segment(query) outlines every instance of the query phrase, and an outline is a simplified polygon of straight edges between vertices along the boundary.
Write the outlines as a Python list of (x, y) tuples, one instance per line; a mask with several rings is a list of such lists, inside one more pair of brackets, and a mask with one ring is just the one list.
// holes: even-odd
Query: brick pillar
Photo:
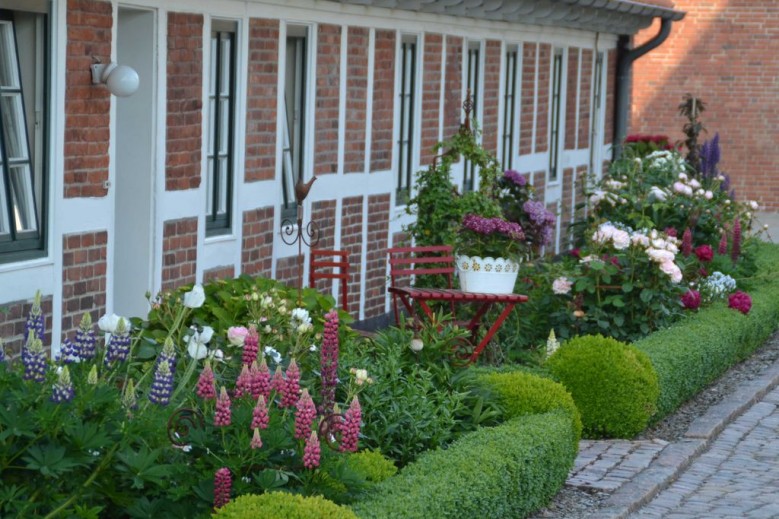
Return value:
[(243, 212), (242, 236), (242, 263), (241, 270), (243, 274), (252, 275), (271, 276), (272, 269), (274, 209), (272, 206), (247, 211)]
[(441, 76), (441, 52), (443, 41), (442, 34), (426, 33), (425, 38), (424, 53), (422, 71), (422, 91), (421, 110), (422, 108), (420, 163), (423, 167), (431, 163), (435, 154), (434, 147), (439, 141), (439, 123)]
[(520, 137), (519, 148), (520, 146), (520, 155), (525, 155), (533, 152), (533, 128), (535, 95), (536, 54), (537, 44), (531, 43), (523, 43), (522, 49), (521, 94)]
[(366, 262), (366, 288), (364, 317), (368, 318), (383, 315), (385, 311), (386, 288), (388, 231), (390, 214), (390, 194), (368, 196), (369, 211)]
[(316, 175), (336, 173), (338, 166), (339, 103), (340, 95), (340, 58), (341, 26), (324, 24), (319, 26), (317, 48), (315, 141), (314, 154), (314, 171)]
[(561, 92), (561, 95), (566, 95), (565, 132), (564, 149), (569, 150), (576, 149), (577, 128), (576, 124), (577, 108), (578, 80), (579, 54), (579, 48), (571, 47), (568, 54), (568, 79), (565, 93)]
[(278, 20), (270, 20), (251, 18), (249, 24), (249, 50), (247, 106), (245, 181), (250, 182), (273, 179), (275, 175), (276, 155), (276, 131), (279, 24)]
[(365, 157), (367, 90), (369, 29), (361, 27), (349, 27), (347, 43), (347, 76), (345, 134), (344, 173), (365, 172)]
[(462, 81), (463, 37), (447, 36), (446, 41), (445, 89), (444, 94), (444, 124), (443, 135), (444, 139), (448, 139), (454, 136), (459, 129), (460, 124), (463, 122), (465, 116), (462, 110), (462, 99), (464, 96)]
[(487, 40), (485, 54), (483, 103), (482, 142), (485, 149), (493, 153), (497, 153), (497, 146), (499, 133), (498, 122), (499, 103), (501, 92), (500, 72), (502, 59), (501, 52), (501, 41)]
[[(319, 230), (319, 242), (312, 248), (327, 250), (333, 250), (335, 247), (336, 200), (326, 200), (324, 201), (317, 201), (312, 203), (312, 211), (311, 220), (317, 222)], [(323, 292), (330, 293), (332, 285), (332, 280), (322, 279), (316, 281), (316, 288)], [(360, 265), (353, 266), (352, 271)], [(308, 279), (304, 284), (308, 286)]]
[(371, 157), (370, 172), (382, 171), (391, 169), (393, 143), (394, 101), (395, 55), (395, 32), (387, 30), (377, 30), (375, 34), (373, 93), (371, 140)]
[(538, 106), (536, 114), (536, 147), (535, 151), (540, 153), (548, 151), (549, 147), (549, 112), (551, 100), (551, 90), (552, 86), (551, 81), (551, 68), (552, 46), (548, 44), (540, 44), (539, 48), (538, 71)]
[(617, 67), (617, 54), (616, 50), (609, 50), (607, 54), (607, 65), (606, 94), (605, 109), (604, 140), (604, 144), (610, 144), (613, 142), (614, 132), (615, 95), (615, 90)]
[(589, 49), (583, 49), (581, 56), (581, 79), (579, 91), (579, 111), (578, 134), (578, 149), (589, 148), (590, 144), (591, 119), (590, 118), (592, 103), (592, 91), (593, 51)]
[[(363, 196), (343, 198), (341, 222), (341, 249), (349, 252), (350, 263), (357, 266), (361, 265), (362, 251), (363, 209)], [(360, 293), (361, 273), (359, 268), (354, 268), (348, 286), (348, 302), (352, 315), (358, 315), (360, 300)]]
[(197, 235), (198, 221), (196, 217), (164, 221), (163, 232), (163, 251), (162, 290), (171, 290), (183, 285), (196, 283)]
[(62, 336), (66, 336), (70, 334), (77, 328), (84, 313), (89, 312), (94, 323), (105, 313), (106, 307), (107, 235), (107, 231), (102, 230), (63, 236)]

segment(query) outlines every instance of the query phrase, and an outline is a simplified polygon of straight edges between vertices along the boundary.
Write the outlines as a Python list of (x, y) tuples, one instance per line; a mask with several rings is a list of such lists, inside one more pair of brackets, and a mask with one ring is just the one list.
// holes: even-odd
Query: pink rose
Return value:
[(227, 336), (228, 340), (232, 345), (237, 346), (243, 346), (245, 338), (249, 333), (247, 328), (242, 326), (237, 327), (230, 327), (227, 332)]
[(678, 266), (672, 261), (664, 261), (660, 263), (660, 270), (664, 273), (668, 275), (671, 279), (673, 283), (679, 283), (682, 279), (682, 273)]

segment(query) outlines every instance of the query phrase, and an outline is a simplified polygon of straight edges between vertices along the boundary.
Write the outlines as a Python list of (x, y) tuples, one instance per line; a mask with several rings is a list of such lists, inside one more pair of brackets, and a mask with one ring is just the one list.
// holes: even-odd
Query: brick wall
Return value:
[(276, 139), (278, 56), (279, 22), (275, 20), (256, 19), (252, 18), (249, 24), (249, 52), (247, 98), (247, 112), (245, 178), (246, 182), (274, 179), (275, 174), (276, 154)]
[(444, 122), (443, 135), (444, 139), (449, 139), (458, 131), (459, 127), (465, 116), (462, 110), (462, 99), (464, 96), (462, 81), (463, 37), (446, 36), (446, 54), (444, 100)]
[[(613, 142), (614, 125), (614, 117), (615, 109), (614, 104), (616, 99), (615, 94), (615, 90), (617, 67), (617, 54), (615, 50), (610, 50), (607, 54), (607, 69), (606, 92), (605, 109), (604, 140), (604, 144), (610, 144)], [(646, 58), (647, 56), (642, 57)]]
[(363, 208), (363, 196), (345, 197), (342, 203), (341, 226), (341, 244), (340, 249), (348, 251), (350, 263), (356, 267), (352, 269), (352, 273), (348, 288), (348, 303), (353, 315), (357, 314), (360, 302), (360, 293), (361, 273), (360, 269), (362, 254)]
[(569, 229), (573, 214), (572, 194), (574, 189), (575, 177), (573, 168), (564, 168), (562, 172), (561, 218), (560, 235), (560, 246), (562, 251), (569, 248), (571, 243)]
[[(779, 148), (776, 144), (779, 133), (779, 60), (774, 50), (779, 27), (779, 13), (776, 2), (752, 0), (713, 0), (702, 2), (687, 0), (675, 0), (676, 8), (688, 13), (682, 21), (674, 23), (669, 38), (660, 46), (633, 64), (633, 100), (629, 133), (667, 133), (672, 141), (685, 139), (681, 131), (686, 120), (678, 114), (677, 107), (686, 92), (699, 97), (707, 104), (701, 120), (708, 131), (702, 139), (711, 139), (719, 131), (721, 150), (720, 170), (731, 174), (731, 182), (739, 199), (754, 199), (771, 211), (779, 211), (779, 176), (775, 173), (779, 160)], [(638, 46), (658, 31), (654, 24), (635, 39)]]
[(484, 74), (483, 117), (482, 126), (483, 130), (482, 141), (484, 148), (496, 154), (499, 133), (498, 122), (499, 102), (501, 98), (501, 90), (503, 86), (500, 81), (500, 74), (502, 57), (501, 52), (501, 41), (490, 40), (486, 42)]
[(67, 44), (65, 110), (66, 116), (64, 142), (64, 194), (65, 198), (80, 197), (104, 197), (108, 192), (104, 184), (108, 179), (110, 124), (110, 93), (105, 86), (92, 85), (90, 67), (94, 57), (101, 59), (104, 64), (110, 62), (112, 25), (112, 2), (99, 0), (67, 0)]
[(368, 196), (368, 201), (370, 212), (368, 227), (366, 262), (366, 286), (364, 307), (365, 319), (385, 314), (388, 232), (390, 212), (390, 194)]
[(235, 270), (233, 265), (226, 265), (222, 266), (218, 266), (204, 271), (203, 276), (203, 281), (207, 283), (208, 282), (217, 280), (232, 279), (235, 277)]
[(520, 129), (519, 140), (520, 155), (525, 155), (533, 152), (533, 121), (534, 117), (536, 62), (537, 44), (531, 43), (524, 43), (522, 46), (522, 63), (521, 76), (519, 80), (521, 84), (520, 118), (519, 125)]
[(274, 207), (258, 208), (243, 212), (242, 227), (242, 257), (241, 272), (251, 276), (271, 276), (272, 270)]
[[(13, 358), (20, 354), (23, 343), (24, 331), (27, 317), (32, 306), (32, 299), (0, 304), (0, 335), (4, 343), (4, 351), (7, 358)], [(41, 303), (42, 314), (44, 318), (44, 330), (43, 345), (47, 348), (51, 345), (52, 339), (51, 335), (52, 315), (52, 295), (42, 296)]]
[(544, 152), (548, 151), (549, 131), (549, 110), (551, 99), (551, 70), (552, 46), (548, 44), (540, 44), (538, 64), (538, 106), (536, 114), (537, 127), (536, 138), (536, 152)]
[(365, 172), (365, 149), (366, 125), (368, 61), (369, 29), (361, 27), (349, 27), (347, 35), (347, 85), (345, 134), (344, 173)]
[(576, 126), (578, 83), (579, 49), (571, 47), (568, 53), (568, 76), (567, 84), (563, 83), (564, 92), (560, 93), (566, 96), (565, 131), (564, 149), (576, 149), (577, 125)]
[(318, 175), (337, 172), (338, 152), (340, 75), (340, 58), (341, 26), (324, 24), (319, 26), (317, 48), (317, 65), (316, 80), (314, 173)]
[(162, 290), (171, 290), (183, 285), (196, 283), (197, 242), (197, 230), (198, 224), (197, 217), (166, 221), (163, 226), (163, 256), (162, 279)]
[(433, 147), (439, 142), (439, 122), (441, 75), (441, 66), (442, 36), (438, 34), (426, 33), (425, 38), (424, 53), (422, 71), (422, 94), (421, 107), (422, 113), (420, 147), (420, 165), (424, 167), (430, 164), (435, 154)]
[[(298, 255), (278, 259), (276, 266), (276, 274), (273, 278), (291, 287), (297, 287), (298, 281)], [(303, 280), (303, 284), (306, 285), (306, 280)]]
[(533, 172), (530, 176), (536, 195), (536, 199), (540, 201), (545, 201), (545, 176), (546, 172), (543, 170), (539, 171)]
[(76, 329), (84, 313), (89, 312), (94, 323), (105, 313), (106, 305), (107, 231), (95, 231), (78, 234), (63, 235), (63, 269), (62, 302), (62, 336), (68, 336)]
[(376, 30), (375, 35), (374, 67), (372, 111), (371, 158), (370, 171), (378, 171), (389, 170), (391, 166), (393, 145), (394, 99), (395, 57), (395, 32), (387, 30)]
[(592, 107), (592, 102), (593, 66), (594, 54), (592, 50), (584, 48), (581, 52), (581, 78), (579, 90), (579, 109), (578, 140), (577, 147), (580, 149), (589, 147), (591, 124), (590, 116)]
[(203, 16), (199, 14), (169, 12), (168, 17), (167, 95), (166, 178), (166, 190), (180, 190), (196, 188), (200, 185), (202, 120), (201, 122), (203, 62), (202, 54), (203, 34)]
[[(336, 200), (327, 200), (325, 201), (317, 201), (312, 203), (312, 211), (311, 220), (317, 222), (319, 230), (319, 242), (312, 248), (327, 250), (333, 250), (335, 247), (335, 230), (336, 208)], [(316, 284), (316, 288), (323, 292), (330, 293), (333, 282), (333, 280), (319, 279)], [(355, 267), (359, 269), (359, 264)]]

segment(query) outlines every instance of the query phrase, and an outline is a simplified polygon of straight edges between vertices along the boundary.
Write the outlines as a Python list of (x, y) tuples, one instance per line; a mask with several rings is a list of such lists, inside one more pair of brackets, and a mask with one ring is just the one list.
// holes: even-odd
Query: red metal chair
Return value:
[(335, 279), (340, 280), (340, 285), (341, 305), (343, 310), (348, 313), (348, 293), (349, 271), (348, 251), (315, 249), (311, 249), (309, 259), (309, 287), (315, 287), (316, 280), (323, 279)]

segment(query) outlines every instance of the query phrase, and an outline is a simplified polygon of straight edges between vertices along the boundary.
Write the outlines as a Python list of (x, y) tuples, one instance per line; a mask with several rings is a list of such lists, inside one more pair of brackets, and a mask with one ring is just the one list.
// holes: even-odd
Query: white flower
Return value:
[(555, 294), (560, 295), (564, 295), (570, 293), (573, 283), (565, 277), (557, 277), (552, 284), (552, 289)]
[(205, 301), (205, 294), (202, 285), (198, 284), (199, 285), (195, 285), (191, 291), (184, 294), (183, 303), (185, 307), (192, 308), (198, 308), (202, 306)]
[(273, 299), (269, 296), (264, 296), (260, 304), (261, 308), (265, 308), (272, 307), (273, 305)]
[(129, 325), (129, 320), (113, 313), (103, 315), (98, 321), (98, 326), (101, 331), (108, 333), (115, 333), (120, 320), (123, 319), (126, 327)]
[(316, 345), (314, 344), (312, 344), (309, 349), (310, 352), (316, 352), (318, 349)]
[(638, 245), (644, 247), (644, 248), (648, 247), (650, 243), (649, 238), (645, 235), (641, 233), (634, 233), (631, 237), (631, 241), (634, 245)]
[(697, 189), (701, 187), (701, 185), (699, 181), (693, 178), (693, 179), (690, 180), (688, 184), (693, 189)]
[(264, 331), (266, 334), (270, 334), (272, 331), (272, 329), (270, 325), (267, 325), (264, 327)]
[(649, 193), (649, 198), (662, 202), (666, 200), (668, 195), (666, 191), (662, 189), (657, 186), (651, 186)]
[(755, 211), (759, 209), (759, 204), (755, 201), (753, 200), (748, 202), (750, 208)]
[(420, 338), (414, 337), (411, 341), (410, 345), (410, 349), (415, 352), (419, 352), (420, 351), (424, 348), (424, 344), (422, 340)]
[(312, 322), (308, 311), (303, 308), (294, 308), (290, 314), (290, 324), (293, 330), (295, 330), (299, 335), (313, 330)]
[(712, 191), (708, 190), (707, 189), (704, 193), (704, 197), (706, 200), (710, 200), (713, 198), (713, 194)]
[(214, 331), (212, 327), (205, 326), (201, 332), (194, 331), (194, 333), (189, 338), (187, 350), (191, 358), (198, 360), (205, 358), (208, 354), (208, 350), (206, 345), (212, 338)]
[(687, 181), (688, 180), (688, 176), (684, 173), (679, 173), (678, 178), (683, 181)]
[(630, 235), (624, 230), (617, 229), (613, 232), (612, 239), (613, 245), (615, 249), (619, 250), (623, 250), (629, 247), (630, 243)]
[(370, 383), (371, 379), (368, 377), (368, 373), (366, 369), (355, 369), (353, 372), (355, 376), (355, 383), (358, 385), (362, 385), (366, 382)]
[(209, 358), (214, 361), (219, 362), (224, 362), (224, 353), (220, 348), (219, 350), (218, 348), (209, 353)]
[(189, 445), (185, 445), (182, 447), (181, 448), (185, 453), (189, 453), (192, 449), (192, 448), (191, 444), (187, 444)]
[(669, 251), (662, 249), (648, 248), (646, 252), (650, 259), (655, 262), (660, 263), (673, 262), (675, 255)]
[(273, 348), (267, 345), (264, 349), (264, 354), (266, 357), (270, 357), (276, 364), (280, 363), (282, 359), (281, 355), (278, 351)]
[(238, 327), (229, 327), (227, 331), (227, 336), (228, 340), (232, 345), (242, 347), (244, 343), (245, 338), (248, 334), (248, 329), (242, 326)]
[(556, 338), (553, 328), (550, 332), (547, 342), (546, 352), (546, 356), (549, 357), (558, 349), (560, 345)]
[(660, 270), (666, 274), (670, 276), (673, 283), (679, 283), (682, 279), (682, 273), (679, 267), (672, 261), (664, 261), (660, 263)]

